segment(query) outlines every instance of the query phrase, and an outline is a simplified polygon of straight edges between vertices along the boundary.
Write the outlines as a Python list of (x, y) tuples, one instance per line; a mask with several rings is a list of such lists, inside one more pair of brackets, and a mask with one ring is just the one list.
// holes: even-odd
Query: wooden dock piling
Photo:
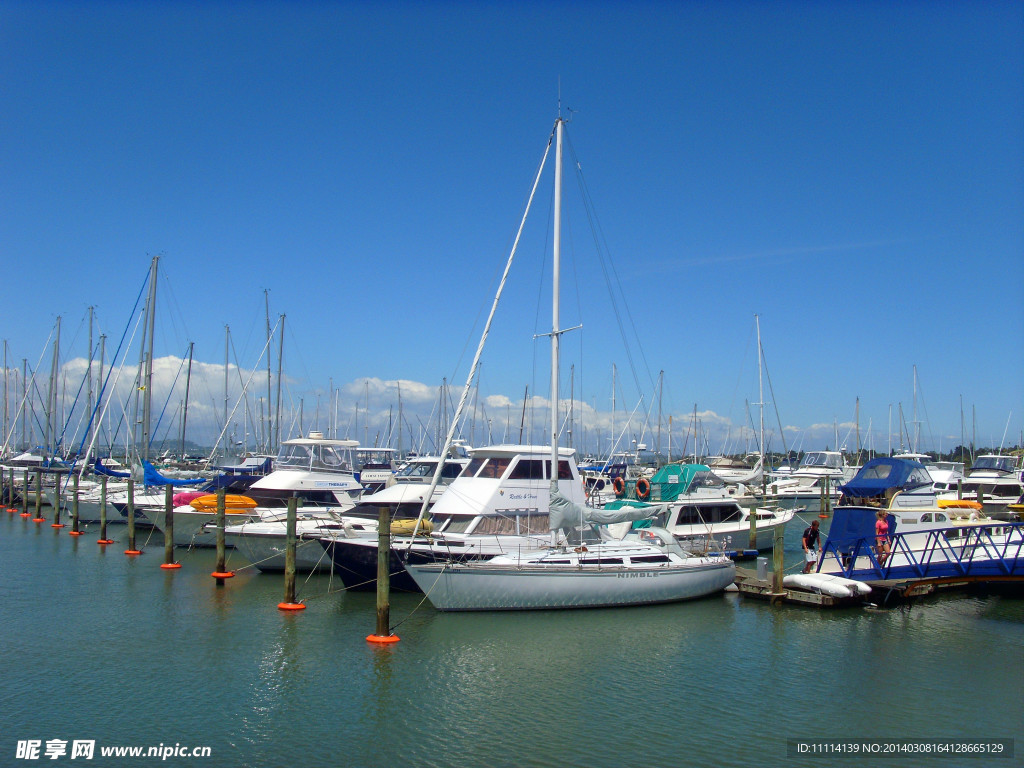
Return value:
[(101, 491), (100, 504), (100, 537), (97, 542), (100, 545), (112, 544), (114, 541), (107, 537), (107, 489), (108, 477), (103, 474), (100, 478), (100, 487)]
[(234, 572), (226, 571), (226, 553), (225, 530), (226, 508), (226, 491), (223, 487), (217, 490), (216, 523), (216, 562), (215, 571), (210, 574), (216, 579), (217, 586), (223, 586), (227, 578), (234, 577)]
[(167, 570), (178, 569), (181, 567), (180, 563), (176, 563), (173, 558), (174, 538), (174, 534), (173, 521), (174, 517), (173, 504), (173, 498), (174, 488), (170, 484), (165, 487), (165, 498), (164, 502), (165, 520), (164, 534), (165, 538), (164, 557), (164, 562), (160, 567)]
[(79, 530), (79, 505), (80, 483), (80, 477), (77, 473), (72, 476), (72, 529), (68, 534), (74, 536), (79, 536), (84, 534)]
[(129, 477), (127, 483), (127, 510), (128, 532), (128, 548), (124, 553), (129, 556), (135, 556), (143, 553), (136, 548), (135, 527), (134, 481), (134, 478)]
[(385, 644), (398, 642), (400, 638), (390, 632), (390, 555), (391, 551), (390, 518), (390, 508), (384, 504), (378, 507), (378, 552), (377, 556), (376, 629), (375, 633), (366, 637), (367, 641), (372, 643)]
[(285, 592), (284, 601), (278, 604), (279, 610), (292, 611), (305, 609), (305, 605), (296, 601), (295, 590), (295, 556), (297, 508), (298, 499), (293, 496), (288, 500), (286, 532), (285, 567), (284, 575), (285, 581)]

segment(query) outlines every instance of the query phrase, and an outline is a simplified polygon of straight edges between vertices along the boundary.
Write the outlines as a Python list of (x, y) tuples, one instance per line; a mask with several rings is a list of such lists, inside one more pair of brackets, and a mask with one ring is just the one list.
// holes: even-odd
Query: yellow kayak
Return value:
[[(225, 497), (225, 512), (229, 514), (236, 514), (245, 513), (257, 506), (257, 502), (253, 498), (242, 495), (228, 494)], [(209, 512), (217, 512), (217, 494), (208, 494), (189, 501), (189, 505), (198, 511)]]
[[(399, 520), (391, 522), (391, 533), (394, 535), (412, 535), (417, 523), (416, 519), (409, 519), (405, 520)], [(418, 531), (418, 535), (428, 535), (432, 530), (432, 523), (425, 519), (420, 521)]]
[(938, 500), (938, 507), (942, 509), (962, 509), (981, 510), (983, 505), (976, 501), (968, 500), (954, 500)]

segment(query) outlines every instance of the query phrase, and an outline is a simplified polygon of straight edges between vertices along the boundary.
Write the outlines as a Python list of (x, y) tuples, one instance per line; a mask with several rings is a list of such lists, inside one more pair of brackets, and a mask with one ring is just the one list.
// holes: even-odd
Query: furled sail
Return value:
[(123, 472), (112, 470), (103, 465), (101, 458), (97, 456), (94, 465), (93, 470), (95, 474), (105, 476), (112, 477), (125, 478), (130, 477), (130, 472)]
[(550, 530), (554, 530), (575, 528), (582, 524), (590, 524), (603, 525), (649, 519), (666, 510), (669, 505), (627, 506), (613, 510), (593, 508), (575, 503), (559, 492), (557, 480), (553, 480), (550, 485)]
[(195, 485), (204, 482), (205, 478), (200, 477), (185, 479), (174, 479), (163, 477), (149, 461), (143, 461), (144, 475), (144, 483), (148, 486), (164, 485), (179, 486)]

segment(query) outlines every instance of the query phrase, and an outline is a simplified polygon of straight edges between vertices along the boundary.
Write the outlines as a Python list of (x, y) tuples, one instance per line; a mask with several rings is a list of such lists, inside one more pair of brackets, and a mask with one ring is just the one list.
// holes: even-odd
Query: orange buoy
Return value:
[(307, 605), (300, 603), (289, 603), (283, 602), (279, 603), (277, 607), (281, 610), (286, 611), (296, 611), (305, 609)]
[(105, 539), (98, 539), (96, 543), (102, 545), (113, 544), (115, 540)]
[(645, 500), (649, 498), (650, 494), (650, 482), (644, 477), (640, 477), (636, 483), (636, 495), (641, 500)]
[(44, 523), (46, 519), (39, 517), (41, 518), (33, 518), (33, 522), (38, 523)]
[(378, 644), (390, 644), (399, 642), (400, 638), (396, 635), (387, 635), (385, 636), (372, 634), (366, 637), (367, 642)]
[(160, 569), (181, 569), (181, 563), (164, 563), (160, 565)]
[(141, 555), (143, 551), (139, 550), (127, 550), (123, 553), (126, 555), (131, 556)]
[(54, 523), (50, 525), (52, 526), (50, 527), (57, 528), (62, 528), (66, 526), (63, 524), (58, 523)]
[(28, 518), (31, 517), (31, 513), (25, 512), (24, 513), (20, 513), (20, 516), (24, 518)]
[(623, 496), (625, 489), (625, 484), (622, 478), (617, 476), (612, 481), (614, 491), (616, 496), (621, 498)]
[(819, 513), (818, 517), (822, 519), (826, 519), (830, 516), (828, 514), (824, 513)]
[(84, 535), (84, 532), (78, 531), (71, 531), (70, 530), (69, 535), (74, 536), (80, 536)]
[(231, 578), (235, 576), (235, 572), (220, 572), (216, 571), (211, 573), (211, 576), (218, 579), (224, 579)]

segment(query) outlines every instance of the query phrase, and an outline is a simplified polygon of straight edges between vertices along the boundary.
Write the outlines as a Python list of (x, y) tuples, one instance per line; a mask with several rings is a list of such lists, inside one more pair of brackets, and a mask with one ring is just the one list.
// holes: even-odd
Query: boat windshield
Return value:
[[(436, 470), (437, 465), (437, 461), (416, 461), (408, 464), (396, 473), (396, 478), (431, 478)], [(463, 467), (463, 464), (449, 461), (445, 463), (441, 477), (452, 479), (458, 477)]]
[(694, 473), (693, 477), (687, 490), (689, 491), (699, 488), (719, 488), (725, 485), (724, 481), (711, 471), (699, 471)]
[(1003, 472), (1013, 472), (1015, 468), (1015, 461), (1013, 457), (1005, 456), (984, 456), (978, 458), (972, 466), (972, 470), (987, 469)]
[(284, 444), (275, 462), (275, 468), (311, 470), (334, 472), (351, 472), (353, 464), (352, 450), (348, 447), (317, 444)]
[(841, 458), (838, 454), (826, 452), (808, 452), (800, 465), (804, 467), (815, 467), (832, 468), (837, 469), (841, 468)]
[(379, 468), (393, 468), (393, 453), (392, 449), (368, 449), (364, 448), (357, 451), (357, 461), (360, 468), (368, 467)]

